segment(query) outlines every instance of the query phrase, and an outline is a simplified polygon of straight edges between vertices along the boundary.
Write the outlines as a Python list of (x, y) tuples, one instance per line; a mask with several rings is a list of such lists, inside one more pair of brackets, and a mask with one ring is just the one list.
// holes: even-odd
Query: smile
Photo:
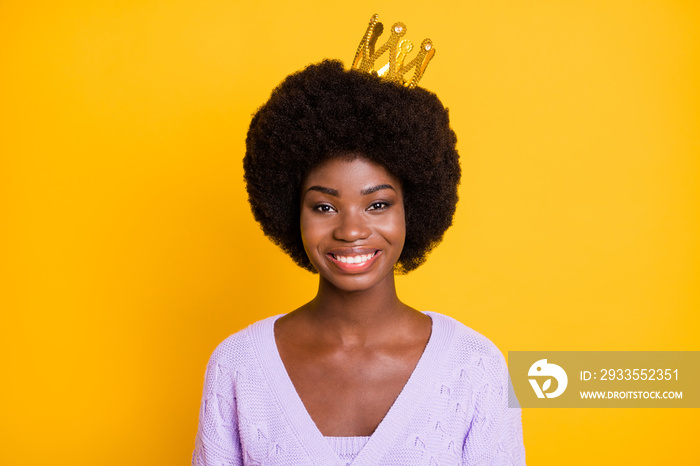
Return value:
[(358, 272), (368, 268), (380, 251), (381, 250), (377, 250), (370, 254), (352, 255), (341, 255), (330, 253), (327, 254), (337, 266), (343, 270)]

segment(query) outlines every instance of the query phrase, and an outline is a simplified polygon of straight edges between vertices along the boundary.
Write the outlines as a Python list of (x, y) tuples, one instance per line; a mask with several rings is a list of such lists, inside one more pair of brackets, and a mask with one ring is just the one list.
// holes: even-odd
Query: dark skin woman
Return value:
[[(333, 158), (310, 172), (303, 184), (300, 223), (304, 247), (310, 260), (320, 275), (317, 295), (313, 300), (276, 321), (276, 340), (282, 359), (296, 390), (318, 428), (326, 436), (368, 436), (372, 434), (406, 383), (425, 347), (431, 332), (431, 319), (400, 301), (396, 291), (394, 270), (405, 240), (405, 219), (401, 184), (382, 167), (358, 155), (351, 158)], [(357, 258), (363, 262), (347, 263), (347, 258)]]

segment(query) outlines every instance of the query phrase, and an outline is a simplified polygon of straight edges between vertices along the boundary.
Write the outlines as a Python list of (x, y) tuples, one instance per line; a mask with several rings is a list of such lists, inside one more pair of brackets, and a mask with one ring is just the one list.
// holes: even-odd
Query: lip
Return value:
[[(337, 268), (346, 273), (356, 274), (357, 273), (361, 273), (369, 269), (375, 261), (377, 257), (382, 254), (382, 250), (374, 248), (339, 248), (333, 250), (326, 254), (327, 259)], [(334, 255), (366, 255), (368, 254), (375, 254), (369, 259), (362, 263), (344, 263), (334, 257)]]
[(342, 255), (346, 256), (355, 255), (361, 255), (372, 254), (380, 249), (374, 248), (363, 246), (365, 247), (351, 247), (333, 248), (327, 252), (336, 255)]

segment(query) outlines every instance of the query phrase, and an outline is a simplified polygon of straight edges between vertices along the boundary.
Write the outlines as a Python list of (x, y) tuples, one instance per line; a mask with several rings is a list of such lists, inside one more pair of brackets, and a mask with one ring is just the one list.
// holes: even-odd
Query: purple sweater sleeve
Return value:
[(235, 389), (229, 368), (219, 361), (219, 350), (217, 349), (213, 354), (207, 367), (200, 411), (198, 428), (192, 460), (192, 466), (209, 466), (218, 465), (235, 466), (243, 464), (237, 418)]

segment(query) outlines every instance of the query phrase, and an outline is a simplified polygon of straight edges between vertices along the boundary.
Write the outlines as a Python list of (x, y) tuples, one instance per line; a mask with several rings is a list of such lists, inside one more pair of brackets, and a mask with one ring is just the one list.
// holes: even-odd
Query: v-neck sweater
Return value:
[(192, 461), (193, 466), (229, 465), (409, 466), (427, 465), (525, 465), (520, 409), (508, 407), (509, 376), (504, 358), (495, 345), (482, 335), (447, 316), (432, 312), (425, 312), (432, 320), (431, 336), (412, 374), (386, 415), (354, 460), (342, 460), (313, 422), (296, 391), (280, 357), (274, 337), (274, 323), (281, 315), (264, 319), (227, 338), (214, 351), (207, 366), (198, 429)]

